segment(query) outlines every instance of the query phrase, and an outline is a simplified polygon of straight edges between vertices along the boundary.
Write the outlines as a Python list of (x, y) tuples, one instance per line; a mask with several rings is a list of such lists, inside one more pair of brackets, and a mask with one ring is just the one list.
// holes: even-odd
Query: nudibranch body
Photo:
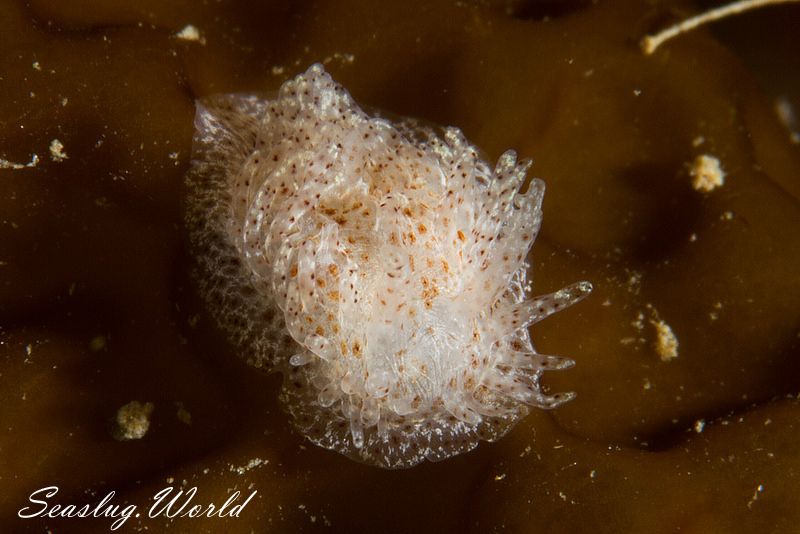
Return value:
[(394, 122), (367, 115), (318, 64), (284, 84), (272, 100), (249, 95), (219, 95), (198, 103), (193, 165), (188, 177), (188, 224), (199, 269), (199, 285), (213, 316), (252, 365), (285, 374), (280, 398), (297, 429), (314, 443), (365, 462), (388, 468), (412, 466), (426, 459), (440, 460), (474, 448), (480, 440), (497, 440), (532, 407), (552, 408), (571, 398), (571, 394), (546, 395), (539, 386), (543, 371), (571, 366), (572, 361), (535, 352), (527, 327), (589, 294), (592, 285), (583, 281), (546, 296), (527, 299), (526, 258), (540, 225), (543, 182), (535, 180), (521, 193), (529, 162), (519, 162), (511, 150), (492, 169), (455, 127), (441, 133), (408, 120)]

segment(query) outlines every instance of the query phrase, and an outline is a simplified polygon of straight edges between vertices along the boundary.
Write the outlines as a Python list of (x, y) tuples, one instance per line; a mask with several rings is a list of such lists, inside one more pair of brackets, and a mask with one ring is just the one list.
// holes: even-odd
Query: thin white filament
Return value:
[(797, 2), (799, 0), (741, 0), (711, 10), (683, 21), (664, 30), (654, 35), (649, 35), (643, 38), (640, 44), (643, 51), (646, 55), (650, 55), (665, 42), (673, 38), (690, 31), (704, 24), (761, 7), (793, 2)]

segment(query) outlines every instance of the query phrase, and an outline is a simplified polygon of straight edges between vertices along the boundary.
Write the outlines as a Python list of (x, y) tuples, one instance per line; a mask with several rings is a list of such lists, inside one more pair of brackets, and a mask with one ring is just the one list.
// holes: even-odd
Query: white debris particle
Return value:
[(68, 103), (68, 99), (67, 97), (63, 97), (61, 100), (61, 103), (62, 107), (66, 107), (66, 106)]
[(336, 60), (343, 64), (351, 64), (355, 61), (355, 56), (350, 53), (343, 53), (337, 52), (330, 56), (323, 59), (323, 64), (329, 64), (331, 61)]
[(716, 157), (705, 154), (696, 157), (690, 169), (690, 174), (693, 178), (692, 183), (693, 188), (704, 193), (708, 193), (712, 191), (716, 188), (724, 185), (725, 174), (721, 167), (720, 162)]
[(791, 103), (786, 97), (781, 97), (775, 100), (774, 108), (779, 120), (786, 128), (789, 132), (790, 136), (790, 141), (795, 144), (800, 144), (800, 133), (797, 118)]
[(196, 42), (200, 42), (200, 44), (205, 44), (205, 40), (202, 36), (198, 28), (191, 24), (188, 24), (180, 31), (175, 35), (175, 37), (182, 40)]
[(39, 157), (34, 153), (31, 158), (30, 162), (23, 164), (14, 162), (1, 158), (0, 159), (0, 169), (5, 169), (18, 170), (26, 168), (32, 168), (37, 166), (39, 162)]
[[(779, 119), (786, 127), (791, 129), (796, 123), (796, 119), (791, 102), (785, 97), (780, 97), (775, 100), (774, 107), (775, 112)], [(34, 63), (34, 68), (35, 68), (38, 63)]]
[(253, 458), (248, 461), (248, 463), (242, 466), (230, 466), (230, 471), (241, 475), (252, 469), (268, 463), (268, 460), (264, 460), (260, 458)]
[(589, 474), (589, 475), (591, 479), (595, 479), (596, 477), (596, 470), (591, 470)]
[(41, 66), (39, 62), (38, 61), (34, 61), (32, 64), (32, 67), (34, 70), (41, 71)]
[(275, 76), (278, 76), (283, 74), (285, 70), (284, 66), (280, 66), (276, 65), (271, 68), (271, 74)]
[(629, 292), (636, 294), (638, 294), (640, 287), (642, 279), (642, 274), (635, 271), (630, 274), (627, 284)]
[(705, 142), (705, 138), (702, 136), (698, 136), (694, 138), (692, 142), (692, 146), (696, 148), (703, 144)]
[(652, 389), (652, 385), (648, 378), (645, 378), (643, 384), (643, 388), (644, 390), (648, 390)]
[(656, 331), (656, 336), (655, 349), (662, 361), (666, 362), (678, 357), (678, 340), (671, 328), (667, 323), (662, 320), (650, 320)]
[(700, 420), (695, 421), (693, 428), (695, 432), (699, 434), (703, 432), (705, 425), (705, 421), (702, 419), (698, 419)]
[(695, 233), (691, 233), (689, 237), (689, 242), (696, 242), (697, 240), (697, 234)]
[(114, 438), (121, 441), (140, 439), (144, 437), (149, 429), (150, 423), (150, 417), (154, 409), (154, 405), (150, 402), (144, 403), (137, 401), (131, 401), (131, 402), (119, 408), (116, 414), (115, 420), (116, 426), (113, 433)]
[(49, 145), (50, 159), (56, 162), (60, 162), (69, 158), (65, 151), (63, 143), (58, 139), (53, 139)]
[(500, 481), (505, 479), (507, 475), (505, 474), (507, 473), (502, 473), (504, 474), (495, 475), (494, 478), (495, 481)]
[(723, 220), (729, 221), (733, 219), (735, 217), (734, 216), (733, 212), (729, 211), (725, 211), (721, 216), (720, 219)]

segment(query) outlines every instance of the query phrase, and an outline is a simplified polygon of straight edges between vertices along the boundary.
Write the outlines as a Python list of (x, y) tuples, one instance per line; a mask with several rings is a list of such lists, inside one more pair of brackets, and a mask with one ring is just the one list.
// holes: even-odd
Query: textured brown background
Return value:
[[(641, 55), (636, 42), (644, 34), (696, 11), (696, 5), (632, 1), (414, 1), (262, 2), (5, 0), (0, 11), (0, 158), (25, 163), (35, 151), (43, 160), (34, 168), (0, 173), (0, 531), (107, 532), (109, 520), (20, 521), (15, 514), (35, 489), (57, 483), (59, 502), (88, 503), (112, 490), (144, 512), (168, 479), (200, 488), (198, 501), (222, 502), (232, 488), (260, 492), (238, 520), (131, 520), (124, 530), (195, 532), (794, 532), (800, 522), (800, 403), (800, 151), (774, 117), (772, 97), (798, 94), (797, 34), (800, 6), (771, 8), (671, 42), (651, 58)], [(541, 352), (571, 356), (579, 363), (570, 371), (546, 376), (553, 390), (577, 390), (578, 399), (554, 412), (536, 411), (503, 440), (448, 461), (398, 472), (378, 471), (309, 445), (292, 432), (275, 399), (280, 377), (262, 375), (240, 363), (200, 309), (188, 276), (181, 200), (191, 141), (194, 98), (217, 92), (275, 90), (283, 80), (326, 58), (329, 71), (364, 105), (459, 127), (493, 159), (508, 147), (534, 160), (533, 174), (547, 181), (544, 227), (533, 253), (535, 291), (545, 293), (581, 278), (595, 282), (593, 297), (537, 326), (534, 337)], [(149, 434), (137, 442), (117, 442), (107, 428), (118, 407), (134, 399), (156, 404)], [(719, 157), (728, 174), (725, 186), (705, 196), (692, 189), (685, 164), (704, 151)], [(678, 359), (662, 363), (653, 347), (652, 308), (672, 327), (681, 345)], [(173, 35), (190, 22), (199, 29), (206, 43), (178, 41)], [(63, 141), (69, 160), (50, 162), (46, 149), (54, 137)], [(190, 426), (176, 418), (178, 401), (193, 415)], [(89, 350), (96, 335), (107, 339), (102, 351)], [(238, 475), (254, 457), (265, 463)], [(642, 331), (631, 324), (644, 314)]]

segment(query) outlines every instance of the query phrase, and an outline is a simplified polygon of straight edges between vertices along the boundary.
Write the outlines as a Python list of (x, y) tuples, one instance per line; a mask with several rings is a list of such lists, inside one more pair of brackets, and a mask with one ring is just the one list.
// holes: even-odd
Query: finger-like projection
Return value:
[(407, 120), (393, 122), (367, 115), (318, 64), (283, 85), (274, 100), (239, 94), (217, 96), (198, 102), (193, 165), (188, 177), (188, 225), (198, 268), (199, 285), (211, 313), (243, 357), (254, 366), (285, 375), (280, 399), (297, 429), (314, 443), (362, 461), (387, 468), (408, 467), (427, 459), (439, 460), (473, 449), (480, 440), (497, 440), (532, 407), (552, 408), (571, 398), (571, 394), (545, 395), (539, 384), (544, 370), (570, 367), (572, 360), (536, 353), (529, 336), (528, 327), (587, 295), (592, 285), (582, 281), (550, 295), (530, 298), (526, 276), (526, 258), (540, 225), (544, 183), (533, 179), (522, 193), (528, 164), (507, 151), (492, 168), (455, 127), (438, 131)]

